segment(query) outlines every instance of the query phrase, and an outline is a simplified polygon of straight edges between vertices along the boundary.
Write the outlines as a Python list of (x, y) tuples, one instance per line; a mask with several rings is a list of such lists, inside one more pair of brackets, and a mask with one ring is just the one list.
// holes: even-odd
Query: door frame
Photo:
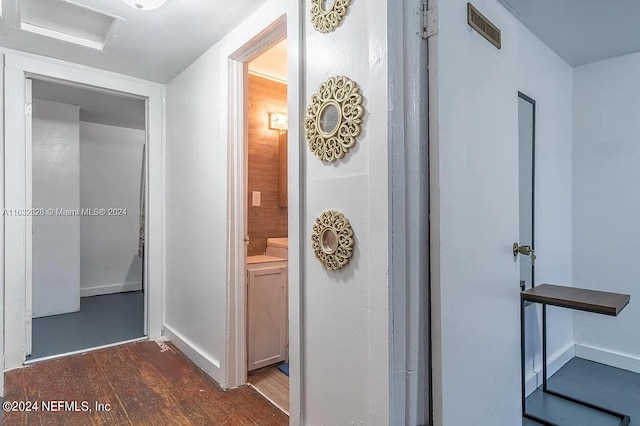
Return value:
[[(33, 248), (32, 239), (33, 221), (31, 216), (25, 216), (25, 294), (25, 356), (31, 355), (32, 351), (32, 325), (33, 303), (33, 271), (32, 252)], [(33, 206), (32, 201), (32, 178), (28, 178), (33, 174), (33, 112), (33, 79), (29, 77), (25, 77), (25, 107), (29, 109), (25, 114), (25, 207), (30, 210)]]
[[(531, 302), (525, 302), (521, 308), (521, 316), (520, 320), (521, 324), (521, 385), (523, 413), (525, 412), (526, 402), (526, 398), (538, 388), (538, 377), (539, 372), (536, 371), (537, 359), (541, 358), (541, 353), (540, 355), (534, 346), (531, 359), (527, 363), (527, 355), (526, 351), (527, 343), (525, 339), (525, 328), (528, 323), (528, 316), (533, 315), (537, 324), (539, 313), (542, 308)], [(517, 95), (518, 99), (529, 103), (532, 107), (532, 134), (531, 149), (532, 153), (531, 160), (531, 220), (530, 224), (531, 230), (531, 237), (530, 244), (535, 252), (536, 229), (535, 225), (536, 217), (536, 204), (535, 200), (536, 176), (536, 140), (537, 118), (537, 105), (536, 100), (518, 89)], [(531, 264), (531, 288), (536, 287), (535, 274), (535, 265)], [(529, 242), (518, 239), (518, 244), (526, 244)], [(519, 260), (519, 267), (522, 268), (522, 262)], [(517, 148), (520, 150), (520, 143)], [(532, 306), (532, 309), (526, 309)], [(523, 290), (527, 290), (526, 286)]]
[(247, 108), (248, 104), (247, 87), (249, 62), (269, 48), (286, 38), (288, 62), (287, 93), (289, 127), (289, 140), (295, 143), (288, 143), (288, 227), (289, 231), (288, 266), (288, 282), (296, 284), (288, 286), (290, 389), (290, 424), (303, 424), (303, 373), (301, 351), (301, 342), (303, 338), (303, 326), (302, 322), (304, 277), (302, 273), (303, 248), (300, 239), (303, 234), (301, 227), (303, 208), (301, 195), (304, 145), (296, 142), (303, 139), (301, 126), (303, 106), (301, 82), (303, 74), (302, 33), (300, 27), (299, 4), (292, 14), (284, 14), (254, 35), (243, 45), (228, 56), (229, 70), (228, 164), (229, 171), (228, 206), (229, 223), (228, 242), (228, 298), (226, 354), (227, 365), (226, 374), (227, 385), (232, 388), (244, 385), (247, 381), (246, 305), (247, 298), (246, 279), (246, 247), (245, 242), (248, 201), (247, 191), (248, 137)]
[[(535, 251), (535, 188), (536, 168), (535, 170), (536, 162), (536, 147), (537, 107), (536, 100), (519, 90), (517, 93), (519, 99), (526, 101), (532, 105), (532, 119), (533, 123), (532, 134), (532, 172), (531, 177), (532, 181), (531, 198), (531, 210), (532, 219), (530, 224), (531, 228), (531, 246)], [(531, 286), (535, 288), (535, 265), (531, 264)], [(530, 306), (528, 302), (525, 306)]]
[[(164, 157), (165, 153), (164, 118), (165, 89), (163, 85), (57, 60), (52, 60), (32, 55), (13, 53), (5, 53), (4, 108), (5, 113), (4, 148), (1, 155), (5, 165), (4, 176), (5, 182), (11, 182), (10, 186), (3, 185), (5, 193), (5, 208), (23, 209), (28, 207), (27, 194), (27, 166), (25, 96), (26, 79), (31, 78), (87, 87), (92, 89), (125, 94), (145, 99), (147, 104), (146, 131), (148, 154), (146, 159), (147, 187), (146, 249), (144, 262), (146, 331), (149, 338), (153, 339), (161, 337), (162, 319), (162, 298), (164, 278)], [(5, 286), (4, 313), (4, 333), (5, 337), (4, 358), (4, 371), (22, 366), (26, 360), (27, 306), (27, 271), (31, 254), (26, 251), (28, 221), (23, 217), (4, 217), (5, 233), (3, 263), (5, 283), (12, 283)]]
[[(389, 345), (389, 416), (389, 424), (433, 424), (432, 331), (433, 316), (431, 298), (431, 275), (433, 259), (430, 254), (431, 219), (429, 209), (433, 182), (437, 182), (430, 173), (437, 172), (437, 167), (430, 169), (430, 139), (438, 134), (429, 132), (438, 126), (430, 126), (429, 120), (436, 117), (429, 104), (435, 99), (436, 87), (429, 87), (437, 81), (430, 79), (430, 63), (436, 63), (437, 45), (432, 37), (428, 40), (416, 34), (416, 23), (425, 0), (406, 0), (401, 6), (388, 8), (389, 72), (389, 141), (389, 297), (390, 340)], [(434, 0), (429, 0), (429, 8), (435, 8)]]

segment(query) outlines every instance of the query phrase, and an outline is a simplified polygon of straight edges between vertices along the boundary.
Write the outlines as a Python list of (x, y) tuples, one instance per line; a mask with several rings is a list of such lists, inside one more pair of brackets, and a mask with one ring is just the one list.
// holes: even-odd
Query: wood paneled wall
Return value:
[[(248, 248), (248, 255), (265, 254), (267, 237), (288, 237), (288, 207), (279, 207), (278, 197), (279, 151), (279, 131), (269, 129), (269, 112), (287, 113), (287, 89), (285, 84), (258, 77), (249, 74), (248, 144), (248, 230), (250, 241)], [(252, 191), (261, 191), (261, 207), (252, 207)]]

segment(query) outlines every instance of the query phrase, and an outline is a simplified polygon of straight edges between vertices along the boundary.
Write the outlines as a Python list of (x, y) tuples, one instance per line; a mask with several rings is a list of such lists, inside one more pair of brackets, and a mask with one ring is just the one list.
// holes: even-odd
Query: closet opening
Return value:
[(26, 218), (26, 364), (93, 349), (147, 338), (147, 324), (145, 286), (145, 248), (147, 191), (147, 102), (144, 98), (71, 83), (34, 77), (26, 79), (26, 100), (31, 109), (27, 115), (26, 138), (26, 205), (34, 213)]

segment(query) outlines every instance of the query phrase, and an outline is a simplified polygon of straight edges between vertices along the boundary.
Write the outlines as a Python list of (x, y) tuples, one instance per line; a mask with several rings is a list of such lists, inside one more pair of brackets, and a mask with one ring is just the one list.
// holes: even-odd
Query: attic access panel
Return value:
[(20, 29), (25, 31), (95, 49), (103, 50), (119, 18), (66, 0), (21, 0)]

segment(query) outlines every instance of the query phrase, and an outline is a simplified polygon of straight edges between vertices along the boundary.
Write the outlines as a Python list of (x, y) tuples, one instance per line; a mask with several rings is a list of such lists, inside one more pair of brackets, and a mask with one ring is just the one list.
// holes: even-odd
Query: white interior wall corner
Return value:
[(581, 357), (633, 371), (640, 371), (640, 340), (628, 337), (637, 335), (637, 325), (640, 320), (640, 310), (634, 298), (637, 290), (637, 255), (634, 249), (634, 238), (640, 231), (638, 216), (640, 204), (635, 194), (640, 176), (640, 169), (636, 166), (640, 160), (639, 137), (640, 87), (637, 83), (640, 70), (640, 53), (636, 52), (576, 67), (574, 71), (573, 126), (573, 273), (575, 281), (583, 287), (632, 295), (631, 302), (619, 316), (614, 319), (577, 311), (574, 315), (576, 351)]
[[(125, 291), (134, 291), (142, 289), (142, 261), (138, 256), (138, 250), (140, 207), (140, 193), (143, 152), (146, 136), (145, 130), (127, 128), (80, 121), (80, 208), (113, 208), (126, 209), (126, 214), (117, 219), (106, 217), (80, 217), (81, 269), (81, 297)], [(108, 180), (102, 178), (117, 169), (118, 173)]]

